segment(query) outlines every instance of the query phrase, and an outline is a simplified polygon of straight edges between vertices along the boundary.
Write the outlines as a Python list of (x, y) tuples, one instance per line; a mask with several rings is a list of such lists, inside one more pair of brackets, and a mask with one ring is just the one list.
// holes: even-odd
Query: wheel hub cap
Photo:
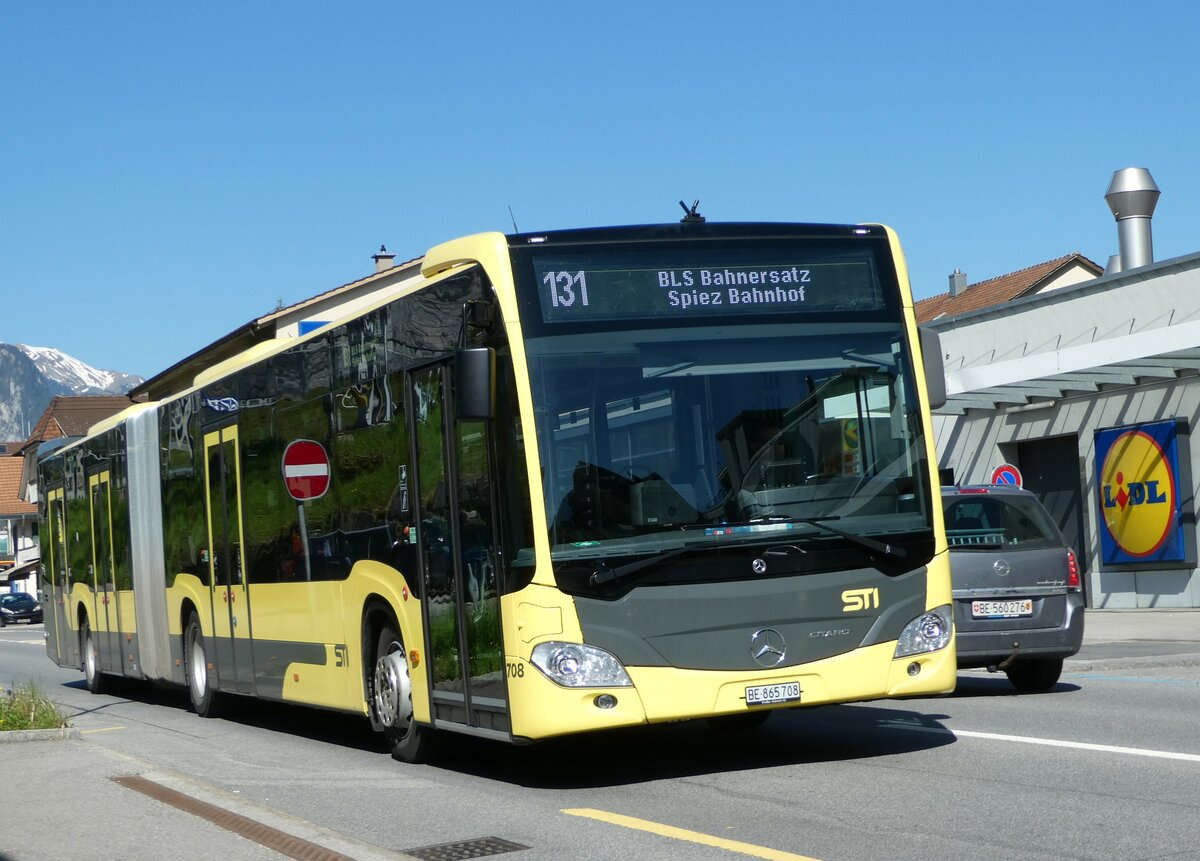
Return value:
[(190, 674), (193, 690), (198, 698), (204, 695), (207, 685), (207, 668), (205, 655), (198, 641), (193, 640), (191, 652)]
[(375, 668), (375, 704), (377, 716), (383, 725), (394, 728), (406, 726), (412, 718), (411, 685), (407, 663), (401, 650), (392, 650), (381, 656), (377, 661)]

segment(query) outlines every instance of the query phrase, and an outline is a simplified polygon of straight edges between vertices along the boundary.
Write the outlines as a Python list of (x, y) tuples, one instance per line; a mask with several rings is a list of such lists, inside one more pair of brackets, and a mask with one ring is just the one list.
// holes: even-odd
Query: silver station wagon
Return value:
[(1065, 658), (1079, 652), (1083, 637), (1084, 607), (1078, 562), (1049, 514), (1034, 494), (1011, 485), (943, 487), (942, 494), (951, 565), (959, 669), (986, 667), (991, 672), (1004, 671), (1015, 688), (1027, 692), (1045, 691), (1057, 684)]

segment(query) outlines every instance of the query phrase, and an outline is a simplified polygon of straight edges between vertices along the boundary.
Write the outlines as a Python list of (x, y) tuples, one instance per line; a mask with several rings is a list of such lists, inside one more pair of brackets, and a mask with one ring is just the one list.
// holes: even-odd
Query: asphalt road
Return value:
[(833, 861), (964, 859), (1200, 859), (1200, 722), (1200, 666), (1169, 653), (1147, 655), (1144, 641), (1112, 642), (1072, 666), (1052, 693), (1017, 696), (1003, 677), (962, 672), (957, 692), (949, 697), (780, 712), (755, 733), (720, 733), (699, 722), (572, 738), (520, 749), (462, 737), (436, 766), (410, 766), (391, 761), (363, 721), (311, 710), (242, 701), (224, 720), (203, 720), (188, 711), (185, 693), (124, 684), (116, 696), (90, 696), (78, 672), (57, 668), (44, 656), (38, 628), (0, 629), (0, 685), (34, 681), (71, 712), (85, 742), (127, 762), (129, 773), (147, 774), (275, 826), (345, 837), (346, 854), (362, 861), (438, 844), (495, 836), (526, 847), (507, 856), (516, 859), (724, 859), (752, 857)]

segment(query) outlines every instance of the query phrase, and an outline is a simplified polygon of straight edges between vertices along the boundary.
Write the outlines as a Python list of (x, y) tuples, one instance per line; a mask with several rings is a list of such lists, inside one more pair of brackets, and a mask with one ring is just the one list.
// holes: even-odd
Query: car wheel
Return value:
[(394, 759), (410, 763), (426, 762), (433, 756), (437, 740), (433, 729), (418, 724), (414, 719), (409, 669), (403, 644), (392, 623), (388, 621), (381, 630), (377, 642), (373, 672), (368, 680), (369, 705), (373, 725), (381, 728)]
[(1063, 667), (1063, 659), (1033, 659), (1016, 662), (1005, 670), (1009, 680), (1019, 691), (1028, 693), (1043, 692), (1053, 687), (1059, 680)]
[(85, 619), (81, 631), (81, 651), (84, 671), (87, 688), (91, 694), (102, 694), (107, 692), (109, 688), (108, 678), (100, 671), (100, 662), (96, 638), (90, 628), (90, 624)]
[(206, 646), (198, 615), (192, 612), (184, 636), (185, 670), (190, 700), (193, 709), (199, 717), (210, 718), (218, 716), (220, 701), (220, 693), (213, 688), (207, 659)]

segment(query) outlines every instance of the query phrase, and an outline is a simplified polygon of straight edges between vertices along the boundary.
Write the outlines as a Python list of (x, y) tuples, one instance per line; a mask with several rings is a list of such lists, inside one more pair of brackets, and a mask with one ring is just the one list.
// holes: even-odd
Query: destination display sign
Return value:
[(679, 260), (649, 262), (606, 258), (600, 263), (575, 257), (537, 256), (533, 265), (544, 323), (553, 323), (658, 318), (715, 317), (879, 310), (883, 308), (883, 296), (870, 254), (827, 260), (790, 259), (772, 254), (758, 260), (731, 253), (731, 259)]

